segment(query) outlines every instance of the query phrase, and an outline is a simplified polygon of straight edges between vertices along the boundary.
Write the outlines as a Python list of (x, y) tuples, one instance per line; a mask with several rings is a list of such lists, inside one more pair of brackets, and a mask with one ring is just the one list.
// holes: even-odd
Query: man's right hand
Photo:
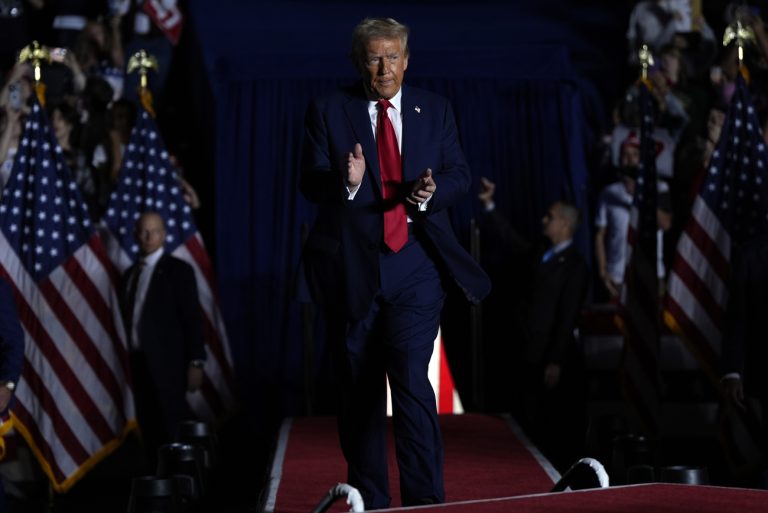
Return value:
[(614, 282), (611, 277), (607, 272), (601, 272), (601, 279), (604, 285), (609, 292), (612, 297), (618, 297), (620, 292), (620, 285)]
[(491, 181), (484, 177), (480, 177), (480, 191), (478, 194), (478, 198), (486, 208), (489, 208), (492, 203), (493, 205), (493, 200), (496, 186), (494, 182)]
[(355, 191), (358, 188), (362, 181), (365, 170), (365, 161), (362, 150), (361, 143), (356, 143), (353, 152), (348, 153), (348, 161), (347, 184), (351, 192)]
[(722, 380), (721, 384), (723, 393), (727, 401), (738, 406), (738, 407), (745, 410), (743, 384), (741, 378), (731, 377)]

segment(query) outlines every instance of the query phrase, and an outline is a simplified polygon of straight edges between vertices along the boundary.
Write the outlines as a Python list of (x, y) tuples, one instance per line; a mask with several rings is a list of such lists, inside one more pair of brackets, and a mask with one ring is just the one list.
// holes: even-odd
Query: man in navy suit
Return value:
[[(0, 278), (0, 413), (4, 413), (12, 403), (13, 394), (21, 374), (24, 358), (24, 334), (19, 319), (11, 287), (5, 279)], [(0, 480), (0, 511), (6, 511), (7, 507), (4, 490), (2, 486), (2, 480)]]
[(487, 276), (454, 237), (447, 212), (468, 190), (472, 178), (459, 143), (452, 109), (445, 98), (402, 84), (409, 58), (408, 28), (392, 19), (365, 19), (353, 30), (352, 59), (363, 80), (353, 88), (339, 91), (312, 102), (307, 114), (300, 187), (305, 198), (319, 205), (317, 218), (305, 244), (303, 258), (308, 284), (314, 300), (324, 307), (330, 345), (334, 348), (336, 371), (340, 386), (339, 436), (348, 467), (348, 483), (360, 490), (367, 509), (386, 508), (390, 503), (387, 464), (386, 407), (386, 375), (392, 390), (393, 426), (402, 500), (404, 506), (444, 502), (443, 453), (434, 392), (426, 375), (447, 288), (458, 286), (470, 301), (479, 302), (491, 289)]
[(12, 291), (10, 284), (4, 279), (0, 278), (0, 404), (0, 412), (5, 411), (9, 406), (17, 383), (21, 374), (24, 357), (24, 334), (18, 316)]
[[(579, 212), (574, 205), (564, 201), (555, 201), (541, 219), (543, 237), (540, 242), (532, 243), (522, 238), (505, 217), (498, 212), (494, 203), (495, 183), (482, 177), (479, 197), (486, 211), (483, 228), (490, 249), (503, 253), (506, 259), (520, 264), (512, 284), (524, 293), (516, 309), (508, 302), (500, 314), (509, 326), (509, 319), (518, 319), (518, 329), (507, 329), (511, 334), (522, 333), (516, 361), (523, 365), (517, 372), (509, 372), (509, 366), (516, 362), (506, 362), (507, 371), (518, 383), (513, 387), (518, 396), (521, 420), (527, 433), (559, 470), (564, 471), (580, 456), (580, 445), (585, 436), (582, 384), (582, 355), (574, 333), (588, 288), (588, 268), (585, 260), (573, 244), (573, 237), (579, 221)], [(505, 297), (508, 292), (500, 290)]]
[(754, 480), (748, 485), (763, 488), (768, 487), (768, 375), (764, 366), (768, 358), (768, 324), (764, 321), (768, 309), (768, 234), (762, 233), (734, 250), (732, 256), (732, 269), (720, 361), (722, 374), (721, 383), (724, 398), (732, 406), (744, 411), (749, 418), (758, 419), (759, 429), (757, 442), (761, 450), (759, 455), (749, 455), (759, 461), (756, 469), (759, 475), (744, 476)]
[(166, 234), (163, 218), (156, 212), (144, 212), (136, 222), (135, 237), (140, 247), (140, 257), (135, 264), (124, 272), (120, 285), (120, 292), (124, 322), (131, 355), (131, 370), (137, 413), (149, 465), (152, 471), (158, 445), (171, 442), (180, 421), (193, 418), (184, 392), (197, 390), (202, 385), (205, 354), (202, 332), (202, 320), (194, 271), (189, 264), (164, 252), (163, 248)]

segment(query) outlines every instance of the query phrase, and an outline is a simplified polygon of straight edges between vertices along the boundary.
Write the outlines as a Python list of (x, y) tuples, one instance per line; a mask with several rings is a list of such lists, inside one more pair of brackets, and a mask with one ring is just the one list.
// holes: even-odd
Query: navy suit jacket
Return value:
[(550, 246), (550, 242), (544, 238), (532, 243), (523, 239), (509, 222), (497, 209), (484, 215), (484, 231), (489, 238), (488, 243), (491, 248), (502, 253), (504, 258), (508, 260), (517, 255), (524, 255), (525, 265), (521, 267), (515, 277), (515, 282), (525, 284), (521, 289), (525, 292), (521, 309), (526, 332), (525, 361), (530, 364), (545, 365), (549, 363), (565, 364), (573, 357), (574, 333), (587, 292), (589, 271), (584, 258), (573, 244), (555, 254), (546, 262), (542, 262), (544, 253)]
[(4, 279), (0, 279), (0, 381), (12, 381), (17, 384), (21, 374), (24, 358), (24, 334), (18, 316), (15, 302), (10, 284)]
[(574, 329), (577, 325), (586, 294), (588, 282), (588, 270), (585, 260), (572, 243), (565, 249), (555, 254), (546, 262), (540, 263), (543, 253), (538, 252), (530, 295), (530, 301), (528, 311), (528, 333), (529, 339), (526, 354), (526, 362), (544, 364), (551, 363), (564, 364), (572, 354), (574, 342)]
[(768, 240), (761, 238), (746, 243), (739, 252), (734, 252), (729, 297), (726, 313), (726, 320), (721, 353), (721, 364), (723, 373), (739, 372), (743, 380), (746, 394), (755, 397), (768, 398), (768, 374), (765, 369), (768, 356), (768, 324), (765, 319), (768, 308)]
[[(336, 92), (313, 102), (307, 113), (300, 184), (300, 190), (307, 199), (319, 205), (317, 218), (304, 247), (303, 262), (311, 294), (317, 303), (342, 308), (350, 319), (360, 319), (368, 310), (379, 285), (379, 255), (382, 247), (383, 227), (381, 178), (374, 135), (362, 83), (352, 88)], [(431, 253), (439, 269), (453, 279), (471, 302), (480, 302), (490, 290), (490, 280), (457, 240), (450, 224), (447, 208), (453, 205), (468, 191), (471, 181), (470, 172), (459, 143), (453, 111), (445, 98), (420, 89), (402, 86), (402, 106), (403, 126), (401, 146), (403, 169), (402, 202), (411, 189), (414, 181), (429, 167), (437, 187), (424, 213), (407, 203), (408, 214), (414, 222), (414, 234)], [(345, 181), (348, 167), (348, 155), (357, 143), (361, 144), (366, 163), (363, 180), (353, 200), (349, 200)]]
[[(205, 359), (205, 353), (202, 332), (202, 315), (198, 300), (198, 294), (194, 272), (190, 265), (179, 259), (164, 253), (157, 263), (150, 281), (141, 313), (137, 331), (157, 396), (169, 427), (174, 428), (188, 413), (185, 396), (188, 366), (192, 360)], [(123, 275), (120, 288), (120, 300), (125, 302), (128, 279), (134, 271), (135, 263)], [(130, 320), (125, 319), (125, 330), (131, 330)]]

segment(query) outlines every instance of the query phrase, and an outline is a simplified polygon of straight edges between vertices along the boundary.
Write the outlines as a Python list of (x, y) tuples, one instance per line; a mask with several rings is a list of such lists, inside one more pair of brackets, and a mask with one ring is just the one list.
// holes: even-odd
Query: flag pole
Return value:
[(41, 106), (45, 107), (45, 85), (41, 80), (41, 64), (44, 60), (50, 63), (51, 59), (50, 51), (46, 46), (42, 46), (35, 40), (29, 45), (25, 47), (20, 51), (19, 58), (19, 62), (23, 62), (30, 61), (34, 71), (35, 91)]
[(152, 96), (148, 86), (148, 70), (153, 69), (157, 72), (160, 69), (156, 58), (142, 49), (137, 52), (129, 59), (126, 72), (130, 73), (138, 71), (140, 79), (140, 84), (138, 90), (140, 100), (145, 109), (155, 118), (155, 113), (152, 104)]
[[(616, 320), (623, 334), (624, 339), (619, 370), (619, 380), (627, 409), (626, 419), (631, 430), (636, 430), (655, 442), (662, 434), (662, 407), (663, 385), (659, 368), (660, 346), (660, 323), (658, 274), (656, 269), (657, 243), (657, 186), (653, 131), (653, 109), (648, 72), (653, 63), (653, 55), (646, 44), (637, 53), (643, 70), (637, 82), (640, 121), (640, 161), (630, 208), (626, 245), (626, 262), (624, 281), (621, 290)], [(657, 447), (653, 447), (653, 459), (658, 458)]]

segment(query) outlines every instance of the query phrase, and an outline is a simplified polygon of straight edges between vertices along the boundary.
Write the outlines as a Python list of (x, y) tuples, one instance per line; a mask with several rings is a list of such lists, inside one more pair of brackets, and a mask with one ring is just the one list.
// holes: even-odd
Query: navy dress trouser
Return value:
[(361, 491), (367, 509), (387, 508), (390, 504), (387, 459), (386, 378), (388, 377), (392, 394), (393, 428), (402, 502), (404, 506), (444, 502), (442, 439), (438, 422), (435, 395), (428, 378), (428, 366), (439, 326), (444, 294), (438, 271), (422, 245), (411, 235), (405, 247), (399, 253), (382, 252), (380, 256), (380, 289), (367, 315), (362, 320), (344, 324), (345, 333), (337, 333), (337, 340), (345, 341), (336, 356), (341, 378), (341, 406), (339, 416), (339, 432), (342, 449), (348, 464), (348, 483)]

